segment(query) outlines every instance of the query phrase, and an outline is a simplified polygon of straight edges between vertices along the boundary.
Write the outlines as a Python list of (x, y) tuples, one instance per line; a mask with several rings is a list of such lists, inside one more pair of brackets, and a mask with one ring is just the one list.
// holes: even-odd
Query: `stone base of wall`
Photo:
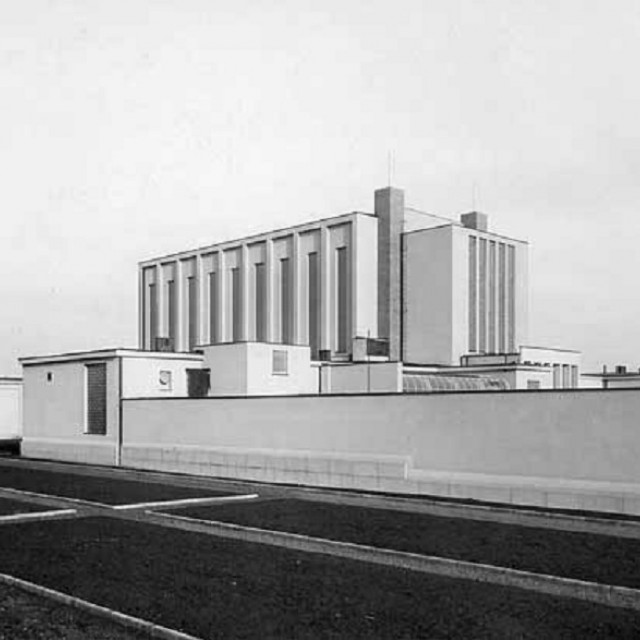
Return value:
[[(511, 505), (640, 515), (640, 485), (614, 482), (600, 482), (539, 477), (505, 476), (439, 471), (426, 471), (413, 468), (410, 456), (341, 454), (336, 452), (236, 448), (145, 444), (127, 445), (122, 448), (122, 465), (132, 468), (264, 482), (315, 486), (331, 488), (473, 500)], [(27, 438), (22, 440), (22, 455), (27, 457), (112, 466), (117, 458), (114, 442), (89, 442), (80, 439), (74, 440)]]
[(434, 472), (412, 469), (410, 456), (383, 456), (343, 454), (333, 452), (223, 448), (209, 448), (198, 446), (167, 446), (150, 444), (124, 445), (122, 453), (122, 465), (134, 468), (245, 480), (306, 485), (332, 488), (431, 496), (526, 506), (606, 512), (640, 515), (640, 485), (609, 482), (597, 482), (551, 478), (516, 476), (493, 476), (469, 473)]
[(122, 452), (122, 465), (135, 468), (267, 482), (296, 484), (377, 491), (390, 491), (389, 487), (406, 477), (409, 458), (401, 456), (372, 456), (313, 451), (238, 449), (234, 448), (210, 448), (199, 446), (166, 446), (150, 444), (124, 445)]
[(23, 438), (21, 445), (21, 455), (26, 457), (66, 461), (88, 464), (115, 465), (115, 447), (113, 442), (89, 442), (79, 439), (67, 439)]

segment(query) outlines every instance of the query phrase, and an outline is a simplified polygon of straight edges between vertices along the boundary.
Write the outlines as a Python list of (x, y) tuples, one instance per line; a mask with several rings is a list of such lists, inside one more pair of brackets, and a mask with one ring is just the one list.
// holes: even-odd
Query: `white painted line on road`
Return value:
[(223, 496), (199, 498), (194, 498), (166, 501), (161, 501), (112, 506), (113, 510), (125, 510), (144, 509), (159, 508), (174, 507), (194, 505), (202, 505), (252, 500), (258, 498), (259, 494), (247, 494), (227, 496)]
[(109, 619), (113, 622), (129, 628), (146, 632), (150, 638), (159, 638), (163, 640), (202, 640), (194, 636), (116, 611), (46, 587), (6, 574), (0, 574), (0, 582), (55, 601), (80, 610)]
[(0, 516), (0, 524), (7, 522), (19, 522), (31, 520), (37, 520), (48, 519), (70, 515), (77, 514), (77, 509), (59, 509), (57, 510), (50, 510), (38, 512), (32, 512), (15, 514)]

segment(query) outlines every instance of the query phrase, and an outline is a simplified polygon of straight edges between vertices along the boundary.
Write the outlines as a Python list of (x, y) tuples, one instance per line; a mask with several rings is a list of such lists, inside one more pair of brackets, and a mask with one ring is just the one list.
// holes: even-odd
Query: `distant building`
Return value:
[(629, 370), (627, 366), (623, 365), (616, 365), (613, 370), (608, 370), (605, 365), (601, 373), (585, 373), (582, 377), (592, 381), (592, 386), (606, 389), (627, 388), (640, 388), (640, 369), (635, 371)]

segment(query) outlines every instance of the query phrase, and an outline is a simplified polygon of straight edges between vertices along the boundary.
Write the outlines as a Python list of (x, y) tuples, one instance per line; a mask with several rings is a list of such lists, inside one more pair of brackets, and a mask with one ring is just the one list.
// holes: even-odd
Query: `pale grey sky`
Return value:
[(408, 205), (452, 217), (471, 208), (474, 183), (479, 208), (489, 214), (492, 229), (530, 241), (531, 343), (583, 350), (587, 369), (614, 362), (640, 366), (639, 296), (640, 90), (636, 67), (640, 56), (640, 4), (636, 1), (322, 0), (236, 1), (198, 0), (27, 0), (0, 3), (0, 221), (0, 254), (5, 276), (0, 282), (0, 375), (18, 372), (17, 356), (108, 346), (136, 346), (136, 263), (140, 259), (323, 216), (372, 209), (373, 190), (387, 184), (387, 151), (395, 153), (395, 185), (406, 190)]

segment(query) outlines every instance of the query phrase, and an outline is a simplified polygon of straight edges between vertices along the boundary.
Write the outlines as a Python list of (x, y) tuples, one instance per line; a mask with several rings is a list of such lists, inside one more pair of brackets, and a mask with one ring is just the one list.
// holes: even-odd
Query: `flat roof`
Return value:
[(467, 227), (452, 219), (451, 221), (432, 227), (403, 232), (403, 235), (412, 235), (422, 233), (427, 233), (431, 231), (441, 230), (450, 227), (463, 230), (471, 233), (484, 234), (485, 236), (516, 243), (524, 245), (529, 245), (528, 241), (515, 238), (491, 231), (492, 230), (483, 230)]
[(640, 372), (636, 371), (627, 372), (623, 373), (617, 373), (613, 371), (612, 372), (586, 373), (580, 374), (587, 377), (606, 378), (616, 378), (620, 379), (629, 378), (640, 378)]
[(357, 216), (376, 217), (375, 214), (358, 211), (351, 212), (334, 216), (316, 219), (286, 227), (273, 230), (268, 230), (237, 238), (217, 242), (199, 247), (157, 256), (152, 258), (145, 259), (138, 262), (139, 266), (166, 260), (175, 259), (181, 256), (194, 255), (210, 251), (216, 251), (226, 247), (232, 248), (235, 244), (241, 244), (249, 242), (257, 242), (272, 236), (284, 236), (296, 230), (312, 229), (315, 225), (330, 222), (340, 223)]
[(521, 345), (519, 349), (537, 349), (551, 351), (563, 352), (570, 353), (581, 354), (582, 352), (578, 350), (562, 348), (552, 347), (541, 346), (527, 345)]
[(404, 365), (403, 370), (408, 373), (422, 371), (429, 373), (447, 375), (469, 374), (474, 373), (504, 371), (549, 371), (550, 367), (544, 365), (540, 365), (517, 363), (500, 363), (492, 364), (484, 364), (464, 366), (436, 365)]
[(82, 360), (111, 359), (119, 357), (138, 358), (149, 358), (173, 360), (185, 360), (202, 361), (203, 355), (190, 352), (175, 352), (153, 351), (129, 348), (106, 348), (100, 349), (34, 356), (23, 357), (18, 359), (20, 363), (24, 366), (64, 362), (70, 362)]

